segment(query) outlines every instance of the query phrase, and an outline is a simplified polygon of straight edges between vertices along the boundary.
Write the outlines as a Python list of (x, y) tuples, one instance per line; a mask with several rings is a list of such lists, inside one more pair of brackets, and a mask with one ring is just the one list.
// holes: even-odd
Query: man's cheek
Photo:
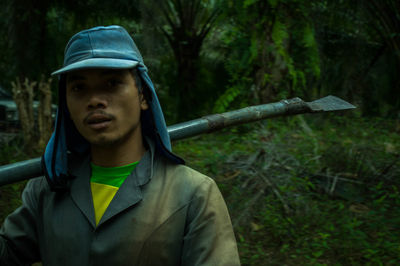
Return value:
[(81, 125), (81, 123), (79, 121), (82, 119), (79, 119), (79, 115), (75, 113), (70, 113), (71, 119), (76, 127), (79, 129), (80, 129)]

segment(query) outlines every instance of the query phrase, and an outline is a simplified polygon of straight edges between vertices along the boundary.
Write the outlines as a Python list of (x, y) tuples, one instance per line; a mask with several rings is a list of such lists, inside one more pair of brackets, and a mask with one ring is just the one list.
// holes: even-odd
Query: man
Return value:
[(0, 265), (23, 265), (42, 260), (44, 265), (240, 265), (231, 223), (223, 198), (213, 180), (183, 165), (183, 161), (171, 152), (170, 142), (162, 112), (155, 91), (140, 54), (129, 34), (119, 26), (95, 27), (72, 36), (66, 48), (63, 68), (52, 74), (59, 75), (59, 107), (55, 129), (47, 147), (42, 161), (46, 176), (29, 182), (23, 193), (23, 205), (6, 219), (0, 233)]

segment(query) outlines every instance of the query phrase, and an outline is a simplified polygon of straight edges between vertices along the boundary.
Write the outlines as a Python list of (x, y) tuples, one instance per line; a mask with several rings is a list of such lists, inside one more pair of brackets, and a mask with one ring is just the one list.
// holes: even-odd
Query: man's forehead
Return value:
[(104, 68), (100, 69), (85, 69), (73, 71), (66, 74), (66, 81), (69, 82), (76, 80), (84, 80), (94, 76), (105, 77), (113, 75), (120, 75), (122, 76), (127, 74), (128, 70), (126, 69), (117, 69), (107, 68)]

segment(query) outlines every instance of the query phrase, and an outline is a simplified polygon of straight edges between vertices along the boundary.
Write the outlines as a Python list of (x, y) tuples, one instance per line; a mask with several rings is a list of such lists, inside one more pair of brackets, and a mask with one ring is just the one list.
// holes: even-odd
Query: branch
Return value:
[(164, 16), (167, 21), (167, 22), (171, 27), (174, 30), (176, 30), (177, 26), (173, 21), (170, 15), (167, 10), (162, 3), (160, 7), (161, 8), (161, 12), (162, 12)]
[(199, 33), (199, 37), (202, 39), (204, 39), (211, 29), (216, 21), (216, 20), (220, 14), (220, 10), (221, 9), (217, 8), (213, 10), (213, 11), (209, 17), (204, 24), (202, 28)]
[(235, 229), (239, 225), (241, 220), (250, 212), (251, 208), (258, 200), (264, 193), (265, 190), (268, 185), (265, 182), (264, 184), (260, 190), (256, 193), (256, 195), (251, 198), (246, 204), (238, 218), (234, 221), (233, 226)]
[(282, 204), (282, 205), (284, 208), (286, 214), (290, 214), (291, 212), (291, 210), (289, 206), (284, 199), (281, 194), (277, 187), (276, 188), (275, 184), (270, 181), (268, 177), (257, 171), (259, 176), (260, 176), (267, 185), (270, 186), (273, 192)]
[(338, 174), (333, 176), (333, 175), (326, 174), (322, 173), (317, 173), (311, 177), (323, 177), (331, 179), (336, 179), (341, 181), (350, 182), (348, 183), (364, 184), (364, 182), (359, 181), (346, 178), (340, 177), (339, 176), (344, 174), (342, 173), (338, 173)]
[(180, 22), (180, 26), (182, 27), (187, 24), (184, 16), (184, 11), (183, 9), (181, 0), (173, 0), (172, 2), (175, 8), (175, 12), (176, 11)]

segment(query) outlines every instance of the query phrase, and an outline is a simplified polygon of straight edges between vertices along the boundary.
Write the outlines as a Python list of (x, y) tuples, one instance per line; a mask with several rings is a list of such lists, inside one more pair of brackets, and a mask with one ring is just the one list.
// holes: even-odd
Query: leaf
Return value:
[(275, 8), (277, 5), (279, 0), (268, 0), (268, 3), (272, 6), (270, 7)]
[(324, 252), (325, 251), (316, 251), (318, 252), (313, 252), (312, 255), (316, 258), (318, 258), (322, 256)]
[(389, 142), (385, 142), (384, 144), (385, 148), (385, 152), (388, 153), (396, 153), (396, 148), (393, 144)]
[(263, 227), (253, 222), (250, 223), (252, 230), (253, 231), (258, 231)]
[(257, 2), (259, 1), (257, 0), (245, 0), (243, 3), (243, 7), (246, 8), (256, 3)]

